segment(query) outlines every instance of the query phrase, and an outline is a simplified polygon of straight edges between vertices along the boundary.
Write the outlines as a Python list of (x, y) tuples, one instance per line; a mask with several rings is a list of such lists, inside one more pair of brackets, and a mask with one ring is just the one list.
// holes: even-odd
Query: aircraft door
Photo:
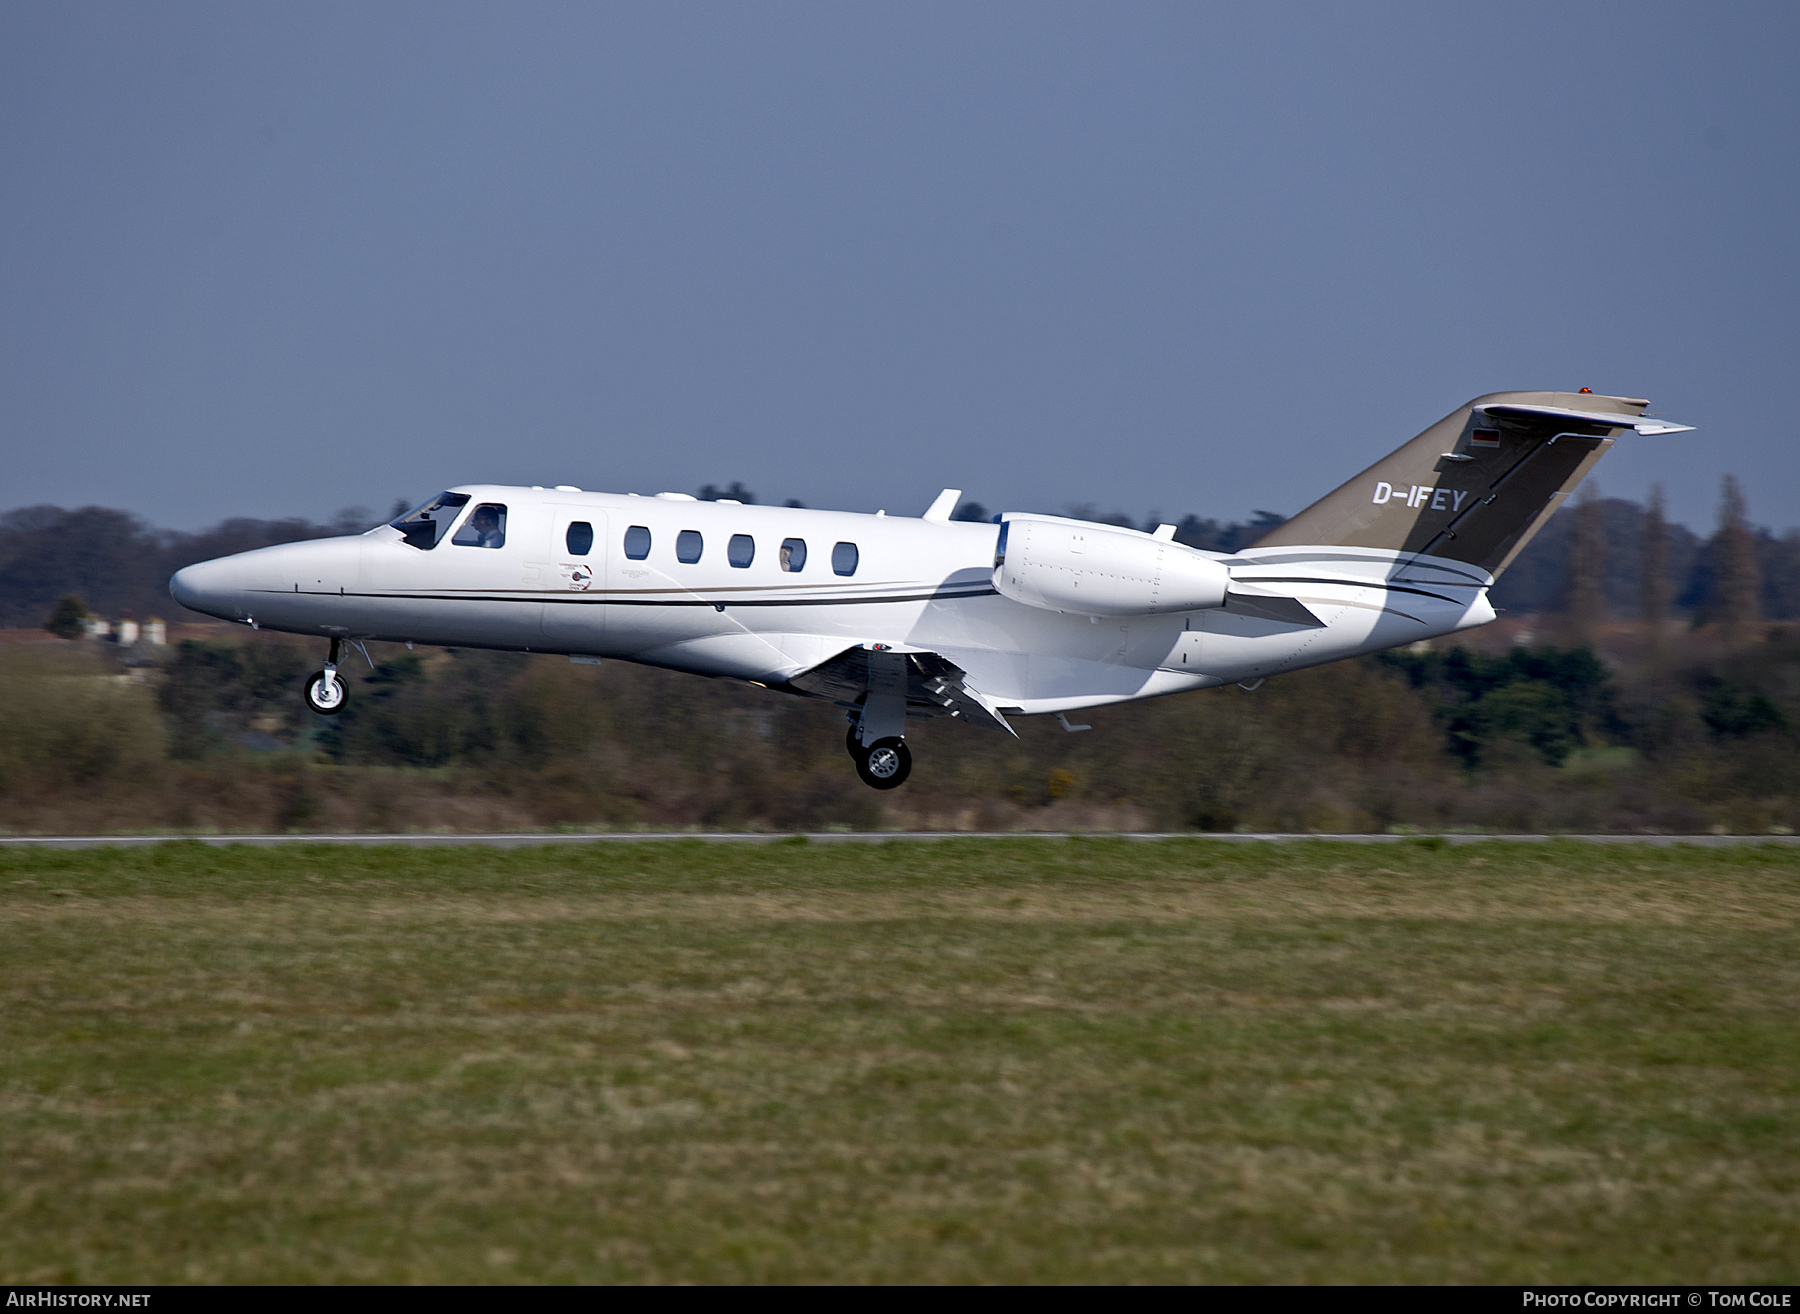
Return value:
[(558, 506), (552, 518), (548, 552), (551, 565), (545, 585), (542, 628), (557, 650), (597, 654), (602, 651), (606, 627), (605, 588), (610, 537), (607, 513), (598, 507)]

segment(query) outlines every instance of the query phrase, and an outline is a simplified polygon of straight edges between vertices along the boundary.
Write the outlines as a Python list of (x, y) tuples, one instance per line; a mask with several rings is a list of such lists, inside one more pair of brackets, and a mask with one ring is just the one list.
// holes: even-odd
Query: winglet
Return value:
[(944, 489), (923, 514), (922, 519), (930, 522), (947, 523), (950, 519), (962, 494), (962, 490), (954, 489)]

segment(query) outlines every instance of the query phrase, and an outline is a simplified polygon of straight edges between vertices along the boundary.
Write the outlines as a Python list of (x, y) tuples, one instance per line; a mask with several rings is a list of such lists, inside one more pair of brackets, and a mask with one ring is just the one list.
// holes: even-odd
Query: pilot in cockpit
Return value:
[(496, 509), (491, 505), (482, 505), (471, 516), (470, 526), (476, 539), (475, 545), (485, 548), (500, 548), (504, 542), (504, 535)]

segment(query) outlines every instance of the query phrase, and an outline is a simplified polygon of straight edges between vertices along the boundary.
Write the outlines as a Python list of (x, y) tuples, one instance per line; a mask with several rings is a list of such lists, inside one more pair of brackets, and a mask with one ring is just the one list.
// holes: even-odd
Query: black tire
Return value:
[(321, 670), (315, 673), (306, 681), (303, 690), (303, 697), (309, 710), (319, 715), (330, 716), (340, 713), (348, 702), (348, 688), (341, 676), (334, 678), (332, 684), (337, 694), (336, 702), (328, 706), (321, 703), (319, 695), (323, 691), (325, 671)]
[(912, 763), (910, 751), (899, 737), (886, 737), (865, 748), (855, 745), (855, 761), (858, 774), (864, 783), (875, 789), (886, 790), (897, 788), (909, 777)]

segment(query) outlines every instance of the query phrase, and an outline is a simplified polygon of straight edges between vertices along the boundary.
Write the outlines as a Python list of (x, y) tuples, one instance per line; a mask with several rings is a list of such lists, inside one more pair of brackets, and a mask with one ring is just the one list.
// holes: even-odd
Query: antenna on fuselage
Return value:
[(962, 489), (944, 489), (921, 516), (923, 520), (939, 523), (948, 523), (962, 495)]

